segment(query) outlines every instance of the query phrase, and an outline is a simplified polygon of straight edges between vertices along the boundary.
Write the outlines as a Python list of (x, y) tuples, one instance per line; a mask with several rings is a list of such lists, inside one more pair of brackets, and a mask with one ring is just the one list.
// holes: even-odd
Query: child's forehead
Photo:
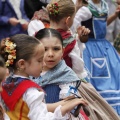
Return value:
[(50, 45), (51, 44), (61, 44), (61, 42), (59, 38), (52, 36), (50, 37), (46, 37), (41, 40), (41, 42), (44, 44), (42, 45), (46, 44)]
[(40, 55), (44, 54), (45, 49), (44, 51), (44, 46), (41, 42), (39, 45), (35, 47), (34, 53), (33, 56), (36, 56), (40, 54)]

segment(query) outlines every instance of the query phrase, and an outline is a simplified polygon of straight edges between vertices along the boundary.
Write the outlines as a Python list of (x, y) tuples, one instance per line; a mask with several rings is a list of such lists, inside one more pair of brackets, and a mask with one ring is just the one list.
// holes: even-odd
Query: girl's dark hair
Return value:
[(5, 67), (5, 63), (3, 58), (0, 56), (0, 67)]
[[(23, 59), (27, 61), (31, 59), (32, 55), (34, 54), (34, 50), (36, 46), (40, 43), (40, 41), (33, 37), (23, 34), (19, 34), (15, 35), (11, 37), (10, 36), (10, 41), (16, 44), (16, 49), (15, 47), (16, 53), (16, 60), (15, 58), (13, 64), (8, 67), (11, 67), (15, 69), (16, 67), (16, 62), (21, 59)], [(7, 61), (8, 57), (8, 53), (5, 52), (5, 47), (6, 47), (4, 43), (1, 47), (1, 56), (4, 58), (5, 62)]]
[(59, 39), (61, 43), (62, 47), (63, 45), (63, 40), (61, 35), (57, 30), (50, 28), (45, 28), (40, 30), (35, 34), (35, 37), (40, 40), (43, 38), (53, 36), (51, 37), (55, 37)]

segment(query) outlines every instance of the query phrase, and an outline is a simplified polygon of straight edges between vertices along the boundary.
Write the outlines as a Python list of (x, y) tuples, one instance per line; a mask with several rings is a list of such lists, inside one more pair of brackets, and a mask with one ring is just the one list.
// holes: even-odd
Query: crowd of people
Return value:
[(30, 0), (0, 0), (0, 84), (0, 120), (16, 120), (20, 119), (31, 120), (120, 120), (120, 44), (119, 22), (120, 14), (120, 1), (118, 0), (110, 2), (114, 7), (114, 12), (111, 6), (112, 13), (109, 13), (109, 5), (107, 0), (38, 0), (34, 1)]

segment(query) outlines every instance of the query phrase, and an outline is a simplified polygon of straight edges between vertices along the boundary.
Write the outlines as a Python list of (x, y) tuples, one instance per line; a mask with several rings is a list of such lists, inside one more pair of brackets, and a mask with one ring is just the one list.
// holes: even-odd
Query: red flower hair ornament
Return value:
[(54, 3), (50, 5), (52, 6), (49, 7), (49, 11), (50, 15), (52, 15), (57, 16), (59, 13), (59, 8), (58, 3)]

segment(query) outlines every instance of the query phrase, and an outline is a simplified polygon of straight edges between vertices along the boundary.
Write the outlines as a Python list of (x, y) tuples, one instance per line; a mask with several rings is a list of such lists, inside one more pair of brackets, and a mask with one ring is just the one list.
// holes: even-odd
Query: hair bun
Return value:
[(58, 3), (54, 2), (56, 3), (49, 4), (48, 3), (47, 8), (49, 15), (56, 16), (59, 14), (59, 8)]

